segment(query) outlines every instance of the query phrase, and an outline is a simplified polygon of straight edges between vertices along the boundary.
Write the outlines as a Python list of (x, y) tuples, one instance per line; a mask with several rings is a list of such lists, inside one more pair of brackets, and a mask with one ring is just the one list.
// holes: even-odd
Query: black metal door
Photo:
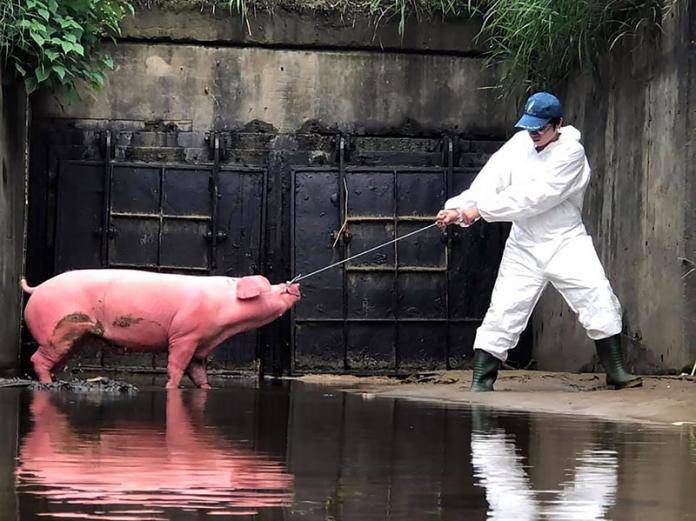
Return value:
[[(453, 368), (465, 366), (471, 356), (474, 335), (487, 306), (504, 242), (506, 227), (478, 223), (467, 230), (451, 229), (446, 235), (433, 228), (302, 282), (304, 298), (293, 311), (293, 372), (324, 370), (359, 372)], [(293, 273), (307, 273), (432, 223), (448, 194), (466, 189), (476, 175), (477, 169), (431, 167), (427, 168), (395, 168), (349, 167), (343, 171), (333, 168), (296, 169), (293, 173), (291, 205)]]
[[(261, 168), (222, 168), (211, 165), (175, 165), (82, 161), (62, 161), (59, 166), (57, 194), (55, 273), (82, 268), (132, 268), (191, 274), (240, 276), (258, 273), (261, 265), (265, 207), (266, 170)], [(215, 351), (212, 362), (227, 369), (253, 367), (256, 359), (257, 332), (250, 332), (233, 338)], [(130, 355), (121, 361), (112, 360), (112, 355), (89, 357), (91, 363), (110, 365), (160, 366), (165, 364), (164, 357)]]

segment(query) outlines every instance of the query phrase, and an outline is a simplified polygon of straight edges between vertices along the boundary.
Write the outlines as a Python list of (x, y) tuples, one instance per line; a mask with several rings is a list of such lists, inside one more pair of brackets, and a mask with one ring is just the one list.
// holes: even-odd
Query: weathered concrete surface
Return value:
[[(696, 272), (684, 278), (690, 266), (683, 258), (696, 262), (696, 216), (694, 202), (696, 198), (694, 156), (696, 133), (696, 70), (693, 47), (696, 10), (693, 2), (681, 2), (665, 20), (663, 33), (637, 47), (635, 39), (613, 54), (603, 66), (600, 83), (581, 78), (570, 85), (566, 102), (568, 120), (583, 131), (585, 147), (594, 172), (585, 202), (585, 221), (624, 309), (624, 332), (630, 366), (640, 372), (678, 371), (696, 361)], [(556, 292), (550, 289), (542, 299), (534, 317), (535, 347), (534, 357), (540, 368), (548, 370), (574, 370), (593, 365), (594, 346), (577, 323), (574, 315)]]
[(254, 120), (265, 122), (280, 132), (298, 131), (310, 119), (326, 129), (359, 134), (390, 131), (413, 122), (429, 133), (437, 135), (446, 130), (469, 136), (499, 136), (508, 130), (509, 114), (491, 92), (480, 88), (493, 83), (492, 69), (482, 70), (480, 59), (467, 57), (350, 51), (287, 50), (258, 48), (210, 47), (182, 44), (142, 44), (122, 43), (114, 51), (116, 70), (108, 75), (105, 90), (94, 98), (86, 98), (80, 104), (57, 103), (48, 96), (34, 106), (36, 117), (186, 121), (190, 121), (194, 130), (238, 128)]
[(475, 38), (480, 29), (480, 19), (434, 19), (429, 23), (418, 22), (414, 17), (407, 21), (403, 35), (398, 33), (398, 24), (391, 20), (368, 18), (352, 13), (343, 15), (335, 10), (331, 12), (277, 8), (271, 13), (264, 11), (250, 12), (246, 23), (242, 23), (239, 15), (226, 9), (202, 10), (190, 6), (179, 10), (152, 8), (140, 8), (135, 15), (124, 20), (122, 39), (215, 43), (231, 45), (313, 47), (336, 48), (356, 48), (426, 52), (443, 52), (461, 55), (477, 55), (481, 53), (481, 43)]
[(19, 361), (21, 305), (21, 293), (17, 284), (24, 267), (24, 210), (27, 142), (26, 99), (22, 86), (15, 84), (3, 85), (0, 91), (0, 112), (2, 116), (0, 123), (0, 317), (0, 374), (11, 374), (17, 370)]

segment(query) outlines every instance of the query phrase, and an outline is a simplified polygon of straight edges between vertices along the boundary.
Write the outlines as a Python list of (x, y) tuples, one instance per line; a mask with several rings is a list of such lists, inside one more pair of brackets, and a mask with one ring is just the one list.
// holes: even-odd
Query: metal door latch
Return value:
[[(221, 242), (227, 239), (228, 238), (228, 234), (224, 231), (218, 231), (215, 235), (216, 242)], [(205, 236), (208, 241), (212, 241), (213, 237), (213, 233), (211, 231), (207, 231)]]

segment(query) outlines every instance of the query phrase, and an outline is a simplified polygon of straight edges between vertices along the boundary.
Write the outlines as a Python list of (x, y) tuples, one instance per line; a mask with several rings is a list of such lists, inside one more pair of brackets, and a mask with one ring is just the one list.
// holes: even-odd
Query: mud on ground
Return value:
[(675, 376), (643, 377), (643, 387), (633, 389), (613, 390), (606, 387), (603, 374), (542, 372), (538, 371), (509, 370), (501, 372), (495, 386), (496, 391), (489, 393), (472, 393), (468, 391), (471, 380), (471, 371), (441, 371), (415, 374), (404, 379), (385, 377), (359, 377), (343, 375), (309, 375), (298, 378), (303, 382), (335, 386), (348, 391), (362, 393), (370, 397), (387, 397), (460, 404), (480, 404), (502, 409), (532, 412), (559, 413), (600, 417), (620, 421), (668, 424), (696, 424), (696, 378)]
[(58, 380), (49, 384), (42, 384), (35, 380), (18, 378), (0, 378), (0, 388), (11, 387), (26, 387), (33, 390), (64, 391), (83, 393), (131, 394), (137, 393), (138, 388), (128, 382), (101, 377), (82, 379), (73, 378), (66, 380)]

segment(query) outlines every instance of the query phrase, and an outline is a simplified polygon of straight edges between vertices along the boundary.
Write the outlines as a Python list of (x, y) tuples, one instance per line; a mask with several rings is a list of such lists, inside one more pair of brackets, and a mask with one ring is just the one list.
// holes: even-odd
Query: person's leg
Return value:
[(508, 244), (505, 249), (487, 313), (477, 332), (474, 344), (474, 361), (471, 391), (492, 391), (500, 364), (507, 359), (507, 352), (515, 347), (544, 288), (546, 280), (539, 272), (534, 258), (526, 252), (513, 245)]
[(607, 373), (607, 384), (618, 388), (639, 386), (642, 382), (640, 378), (625, 371), (621, 346), (620, 333), (622, 329), (621, 306), (609, 282), (589, 236), (582, 236), (570, 240), (560, 248), (554, 256), (547, 269), (547, 277), (558, 290), (575, 313), (590, 338), (595, 341), (598, 356)]

